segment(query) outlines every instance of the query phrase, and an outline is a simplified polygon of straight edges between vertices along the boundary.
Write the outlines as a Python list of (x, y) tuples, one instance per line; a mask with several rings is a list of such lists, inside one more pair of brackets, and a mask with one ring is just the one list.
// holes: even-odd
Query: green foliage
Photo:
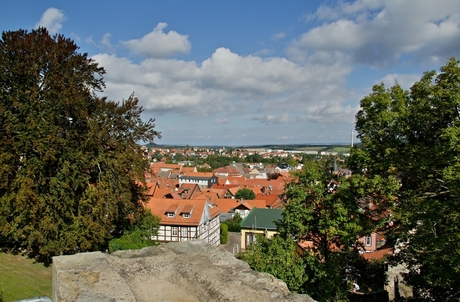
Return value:
[(228, 241), (228, 225), (224, 223), (223, 222), (220, 226), (220, 243), (222, 244), (226, 244)]
[(460, 297), (460, 243), (459, 239), (460, 198), (460, 71), (459, 62), (452, 58), (441, 68), (439, 74), (434, 71), (426, 72), (420, 80), (413, 85), (410, 91), (405, 91), (397, 84), (388, 89), (382, 84), (374, 86), (371, 94), (361, 100), (361, 109), (357, 115), (356, 127), (361, 144), (360, 148), (354, 148), (349, 163), (354, 173), (362, 174), (363, 178), (370, 179), (378, 176), (384, 179), (395, 177), (399, 183), (396, 201), (392, 210), (395, 225), (393, 236), (404, 242), (397, 260), (409, 267), (409, 271), (404, 280), (413, 287), (415, 297), (418, 301), (425, 300), (459, 301)]
[(256, 196), (256, 194), (251, 189), (247, 188), (241, 188), (243, 189), (239, 189), (235, 194), (235, 199), (252, 200), (254, 200)]
[(141, 248), (155, 245), (154, 241), (150, 238), (157, 235), (160, 219), (152, 214), (149, 210), (144, 210), (144, 213), (140, 216), (137, 219), (128, 229), (126, 229), (121, 237), (110, 240), (109, 245), (109, 250), (111, 253), (118, 250), (132, 250), (141, 249)]
[(231, 232), (241, 232), (241, 225), (242, 219), (239, 213), (235, 213), (231, 220), (230, 219), (224, 222), (228, 227), (228, 231)]
[(243, 252), (238, 255), (238, 258), (248, 263), (253, 270), (269, 273), (285, 282), (290, 290), (294, 292), (302, 292), (302, 286), (307, 279), (304, 273), (304, 259), (296, 256), (295, 250), (296, 248), (295, 242), (291, 239), (285, 240), (278, 236), (275, 236), (271, 239), (267, 239), (263, 236), (257, 236), (257, 242), (252, 244)]
[(78, 46), (71, 40), (61, 35), (50, 36), (44, 28), (28, 31), (3, 32), (0, 42), (0, 130), (2, 134), (0, 145), (0, 240), (11, 249), (19, 249), (40, 261), (50, 262), (52, 256), (94, 250), (106, 246), (113, 232), (118, 233), (130, 217), (137, 217), (142, 211), (142, 202), (145, 198), (144, 172), (149, 166), (136, 142), (149, 141), (160, 134), (154, 130), (154, 120), (143, 122), (141, 118), (142, 109), (133, 94), (126, 100), (117, 102), (97, 97), (95, 93), (105, 88), (102, 76), (106, 71), (86, 55), (77, 52)]
[[(372, 196), (375, 201), (389, 202), (389, 197), (397, 185), (394, 179), (388, 180), (377, 177), (371, 180), (364, 179), (360, 176), (346, 180), (334, 180), (332, 175), (328, 173), (329, 167), (328, 160), (306, 162), (304, 169), (295, 173), (296, 180), (286, 186), (287, 203), (278, 226), (279, 235), (272, 240), (258, 238), (258, 243), (249, 247), (241, 256), (254, 269), (271, 273), (285, 281), (291, 290), (308, 294), (318, 301), (348, 301), (349, 295), (348, 280), (360, 280), (360, 276), (373, 276), (379, 274), (379, 279), (366, 279), (366, 287), (378, 292), (382, 286), (381, 281), (384, 276), (383, 269), (377, 271), (359, 256), (360, 245), (356, 243), (358, 238), (369, 234), (377, 228), (375, 217), (366, 211), (360, 209), (358, 202), (361, 198)], [(295, 253), (295, 244), (308, 241), (311, 247)], [(341, 186), (332, 193), (329, 189), (331, 182), (336, 182)]]

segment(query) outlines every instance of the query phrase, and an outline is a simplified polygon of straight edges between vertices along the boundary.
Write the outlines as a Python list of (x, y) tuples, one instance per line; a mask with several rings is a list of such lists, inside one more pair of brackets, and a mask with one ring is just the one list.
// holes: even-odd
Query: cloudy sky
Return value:
[(162, 133), (163, 138), (155, 142), (162, 144), (247, 146), (264, 144), (349, 143), (360, 99), (371, 92), (372, 85), (383, 82), (390, 87), (396, 81), (408, 89), (427, 70), (438, 70), (451, 56), (460, 59), (460, 0), (359, 0), (355, 1), (247, 0), (213, 0), (125, 1), (117, 0), (45, 1), (19, 1), (2, 1), (0, 8), (0, 27), (1, 31), (46, 27), (52, 33), (60, 33), (72, 39), (107, 71), (105, 95), (114, 100), (127, 99), (132, 92), (138, 97), (144, 109), (144, 118), (156, 118), (156, 129)]

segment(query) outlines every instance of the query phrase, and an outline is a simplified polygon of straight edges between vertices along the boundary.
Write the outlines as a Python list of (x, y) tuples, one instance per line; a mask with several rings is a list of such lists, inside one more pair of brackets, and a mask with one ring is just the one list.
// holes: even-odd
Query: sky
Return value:
[(101, 95), (118, 102), (134, 94), (144, 108), (143, 119), (155, 118), (155, 128), (163, 137), (155, 143), (162, 144), (201, 146), (217, 145), (234, 146), (248, 146), (270, 144), (350, 144), (356, 116), (360, 108), (360, 100), (371, 92), (373, 85), (383, 83), (389, 88), (397, 82), (407, 90), (426, 71), (440, 69), (451, 56), (460, 59), (460, 0), (362, 0), (352, 1), (278, 0), (170, 0), (166, 1), (144, 0), (133, 1), (109, 0), (50, 1), (19, 0), (0, 2), (0, 31), (30, 30), (43, 26), (52, 34), (58, 33), (74, 40), (80, 49), (107, 71), (104, 77), (106, 88)]

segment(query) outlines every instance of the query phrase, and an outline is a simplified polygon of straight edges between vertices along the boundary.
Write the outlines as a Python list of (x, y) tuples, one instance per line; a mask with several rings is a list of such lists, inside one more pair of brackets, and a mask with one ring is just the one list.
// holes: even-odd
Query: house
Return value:
[(256, 199), (263, 200), (265, 200), (266, 204), (266, 208), (280, 208), (285, 205), (280, 196), (281, 195), (283, 191), (280, 190), (281, 194), (280, 192), (279, 195), (276, 193), (270, 194), (272, 193), (263, 194), (265, 193), (260, 193), (256, 195)]
[(243, 221), (241, 223), (241, 248), (242, 250), (246, 249), (249, 245), (256, 241), (256, 235), (259, 234), (265, 236), (266, 238), (270, 238), (277, 233), (277, 226), (275, 222), (282, 220), (282, 209), (253, 208)]
[(243, 220), (249, 213), (253, 208), (265, 208), (265, 200), (257, 200), (223, 199), (215, 199), (215, 205), (220, 209), (222, 214), (230, 214), (232, 215), (238, 213)]
[(183, 183), (179, 188), (177, 192), (179, 192), (178, 193), (182, 199), (192, 199), (194, 198), (201, 193), (200, 187), (196, 184), (187, 183)]
[(184, 175), (180, 175), (179, 178), (179, 185), (181, 185), (185, 183), (196, 184), (200, 186), (201, 187), (211, 188), (213, 184), (218, 184), (218, 179), (214, 174), (210, 173), (203, 173), (198, 172), (194, 173), (188, 173)]
[(152, 198), (145, 206), (151, 210), (154, 215), (160, 217), (160, 225), (157, 236), (152, 239), (163, 243), (177, 241), (185, 241), (195, 239), (200, 239), (212, 245), (217, 246), (220, 244), (220, 226), (219, 215), (221, 211), (216, 207), (205, 199), (200, 199), (182, 200), (162, 198)]

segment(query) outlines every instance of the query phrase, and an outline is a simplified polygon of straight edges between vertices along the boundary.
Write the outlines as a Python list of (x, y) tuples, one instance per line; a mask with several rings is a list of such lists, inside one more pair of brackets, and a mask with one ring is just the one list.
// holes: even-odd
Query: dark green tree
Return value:
[[(372, 202), (380, 204), (389, 202), (398, 185), (396, 179), (392, 178), (388, 180), (380, 177), (368, 180), (359, 175), (349, 179), (336, 179), (330, 172), (328, 160), (320, 161), (310, 161), (306, 163), (303, 170), (295, 173), (296, 180), (286, 186), (285, 191), (287, 202), (278, 226), (279, 236), (274, 240), (261, 243), (254, 243), (249, 252), (245, 252), (241, 258), (248, 262), (252, 268), (273, 274), (293, 286), (292, 290), (308, 294), (318, 301), (349, 301), (349, 282), (357, 281), (373, 291), (378, 291), (382, 289), (381, 279), (374, 283), (367, 280), (361, 282), (361, 276), (367, 276), (368, 269), (375, 269), (358, 255), (362, 247), (358, 242), (358, 238), (368, 235), (380, 226), (381, 221), (377, 218), (379, 213), (373, 213), (359, 205), (364, 198), (372, 198)], [(293, 265), (296, 277), (301, 284), (283, 278), (292, 278), (283, 275), (283, 260), (278, 259), (279, 263), (265, 263), (265, 254), (273, 250), (285, 249), (287, 254), (293, 257), (295, 248), (287, 248), (292, 244), (298, 244), (298, 248), (305, 247), (297, 252), (299, 260)], [(297, 265), (301, 265), (303, 269), (300, 278), (297, 274)], [(381, 277), (385, 274), (381, 266), (380, 273)]]
[(155, 242), (151, 239), (158, 234), (160, 218), (152, 214), (150, 210), (145, 209), (143, 215), (139, 215), (135, 220), (131, 221), (131, 224), (123, 231), (123, 235), (121, 237), (110, 240), (109, 245), (109, 250), (111, 253), (118, 250), (132, 250), (141, 249), (141, 248), (155, 245)]
[(13, 249), (20, 249), (32, 257), (47, 262), (52, 255), (66, 254), (106, 247), (109, 239), (120, 232), (129, 222), (129, 217), (142, 216), (145, 186), (144, 172), (148, 164), (143, 158), (141, 150), (136, 143), (140, 141), (151, 141), (160, 134), (154, 130), (154, 120), (142, 121), (140, 116), (143, 110), (134, 96), (120, 102), (110, 101), (95, 94), (104, 88), (103, 75), (105, 70), (85, 54), (78, 53), (78, 45), (61, 35), (50, 36), (45, 28), (29, 31), (21, 30), (3, 33), (0, 42), (0, 129), (2, 137), (0, 144), (0, 240)]
[(251, 189), (247, 188), (241, 188), (243, 189), (239, 189), (235, 194), (235, 199), (252, 200), (254, 200), (256, 196), (256, 194)]
[(405, 281), (414, 288), (414, 297), (419, 301), (458, 301), (460, 297), (460, 227), (459, 223), (460, 211), (460, 69), (458, 60), (452, 58), (441, 68), (439, 73), (434, 71), (426, 72), (419, 81), (415, 83), (409, 91), (404, 91), (397, 83), (388, 89), (382, 84), (374, 86), (371, 94), (361, 100), (361, 109), (357, 115), (356, 129), (362, 144), (360, 148), (354, 148), (349, 162), (354, 172), (368, 178), (379, 176), (384, 178), (397, 177), (400, 185), (397, 194), (397, 201), (392, 209), (395, 222), (394, 235), (401, 242), (398, 260), (409, 268), (409, 272), (405, 277)]
[[(363, 179), (359, 176), (347, 180), (343, 179), (334, 179), (335, 176), (330, 174), (328, 161), (311, 161), (306, 163), (303, 170), (297, 173), (297, 180), (287, 185), (286, 190), (287, 204), (283, 213), (283, 218), (278, 227), (280, 235), (284, 239), (292, 238), (297, 242), (309, 242), (304, 254), (306, 280), (301, 289), (319, 301), (348, 301), (348, 283), (343, 281), (354, 279), (359, 281), (361, 272), (352, 276), (346, 270), (359, 260), (359, 251), (362, 247), (357, 242), (358, 238), (368, 235), (379, 227), (379, 221), (371, 218), (376, 216), (359, 206), (362, 199), (374, 195), (373, 202), (378, 203), (389, 200), (393, 191), (398, 187), (395, 179), (387, 180), (380, 178), (370, 180), (363, 184)], [(380, 286), (375, 286), (371, 289), (378, 290)]]
[(287, 239), (285, 240), (279, 236), (275, 236), (271, 239), (268, 239), (263, 236), (257, 236), (257, 242), (250, 245), (244, 252), (239, 254), (238, 258), (248, 263), (253, 270), (269, 273), (278, 278), (284, 281), (292, 292), (299, 292), (306, 281), (307, 277), (305, 273), (305, 267), (304, 258), (296, 256), (296, 243), (291, 239)]

